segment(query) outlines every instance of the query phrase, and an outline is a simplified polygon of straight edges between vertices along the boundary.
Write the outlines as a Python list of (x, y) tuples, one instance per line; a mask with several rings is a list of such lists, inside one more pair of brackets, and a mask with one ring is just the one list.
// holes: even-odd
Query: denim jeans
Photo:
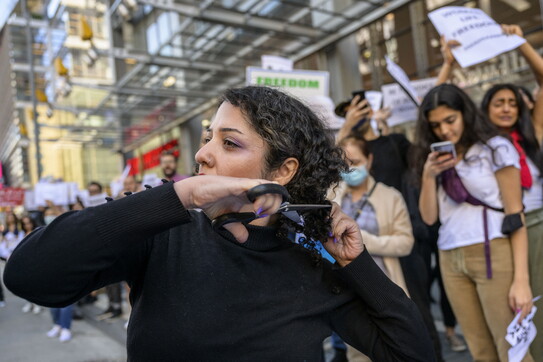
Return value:
[(53, 321), (55, 325), (60, 325), (62, 329), (63, 328), (66, 329), (70, 329), (73, 315), (73, 304), (63, 308), (51, 308), (51, 313)]

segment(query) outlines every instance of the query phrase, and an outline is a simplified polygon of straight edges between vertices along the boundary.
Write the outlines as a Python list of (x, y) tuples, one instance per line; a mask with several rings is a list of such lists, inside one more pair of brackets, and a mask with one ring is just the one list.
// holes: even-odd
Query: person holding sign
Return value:
[[(529, 245), (529, 259), (530, 281), (534, 295), (543, 295), (543, 161), (543, 154), (535, 136), (533, 124), (527, 107), (523, 100), (518, 87), (511, 84), (497, 84), (488, 90), (481, 103), (481, 107), (490, 122), (499, 128), (504, 135), (512, 140), (520, 156), (520, 179), (522, 188), (523, 202), (527, 228)], [(543, 314), (540, 312), (535, 314), (534, 323), (539, 332), (529, 347), (535, 360), (543, 360)]]
[[(343, 213), (337, 204), (330, 204), (326, 199), (328, 189), (340, 181), (340, 171), (348, 171), (341, 150), (335, 145), (322, 121), (301, 102), (275, 89), (250, 86), (226, 91), (205, 139), (206, 143), (194, 156), (199, 165), (199, 175), (163, 185), (94, 207), (62, 215), (51, 224), (24, 239), (6, 266), (4, 279), (7, 287), (15, 293), (50, 306), (62, 306), (72, 303), (91, 291), (110, 283), (126, 280), (131, 287), (132, 312), (127, 337), (128, 359), (132, 361), (166, 360), (207, 361), (322, 361), (322, 340), (333, 331), (376, 361), (433, 361), (430, 339), (415, 305), (377, 266), (365, 248), (356, 222)], [(288, 201), (309, 207), (301, 219), (297, 213), (276, 213)], [(322, 259), (318, 250), (319, 241), (338, 263), (334, 265)], [(297, 231), (306, 237), (298, 244), (290, 240)]]
[[(428, 225), (441, 221), (438, 244), (442, 277), (449, 300), (463, 332), (473, 359), (477, 361), (507, 361), (510, 345), (505, 339), (507, 327), (518, 311), (523, 319), (532, 309), (532, 294), (529, 282), (527, 233), (523, 214), (518, 153), (509, 140), (499, 135), (495, 127), (484, 120), (482, 114), (468, 96), (458, 86), (443, 84), (431, 90), (425, 97), (420, 108), (415, 137), (416, 167), (421, 179), (420, 214)], [(455, 147), (450, 152), (431, 151), (431, 144), (447, 141)], [(533, 361), (529, 353), (522, 361)]]

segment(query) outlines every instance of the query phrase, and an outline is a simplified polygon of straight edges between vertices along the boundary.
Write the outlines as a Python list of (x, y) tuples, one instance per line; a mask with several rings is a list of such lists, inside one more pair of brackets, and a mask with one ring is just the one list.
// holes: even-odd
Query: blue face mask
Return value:
[(350, 172), (346, 173), (341, 172), (341, 176), (342, 178), (347, 184), (348, 185), (352, 187), (358, 186), (363, 183), (366, 179), (368, 175), (368, 172), (365, 165), (364, 165), (357, 167), (353, 167)]

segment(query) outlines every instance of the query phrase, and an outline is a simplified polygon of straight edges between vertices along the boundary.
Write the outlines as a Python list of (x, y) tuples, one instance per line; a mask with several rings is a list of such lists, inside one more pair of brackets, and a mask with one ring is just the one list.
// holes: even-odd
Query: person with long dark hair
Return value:
[[(530, 282), (534, 296), (543, 295), (543, 161), (543, 155), (539, 144), (536, 138), (532, 118), (519, 89), (514, 84), (497, 84), (490, 88), (486, 93), (481, 103), (481, 108), (487, 117), (488, 121), (497, 126), (501, 133), (512, 140), (520, 156), (520, 177), (523, 194), (523, 202), (527, 228), (529, 245), (528, 249), (529, 261)], [(538, 333), (529, 348), (535, 360), (543, 360), (543, 333)], [(543, 313), (536, 313), (533, 320), (538, 330), (543, 332)]]
[[(15, 293), (50, 306), (64, 306), (74, 302), (91, 291), (110, 283), (126, 280), (131, 287), (130, 298), (133, 307), (128, 328), (127, 348), (129, 360), (243, 361), (322, 360), (322, 340), (334, 330), (350, 344), (378, 361), (434, 361), (430, 339), (415, 305), (378, 267), (364, 247), (358, 226), (334, 203), (331, 208), (310, 209), (299, 219), (276, 213), (283, 201), (283, 196), (268, 191), (287, 189), (292, 203), (330, 205), (326, 198), (328, 189), (340, 180), (340, 172), (348, 170), (341, 153), (321, 120), (301, 102), (277, 90), (265, 87), (245, 87), (226, 91), (205, 139), (205, 144), (194, 156), (199, 165), (199, 175), (163, 185), (94, 207), (63, 214), (46, 227), (31, 234), (21, 243), (6, 266), (5, 284)], [(211, 222), (226, 214), (247, 212), (253, 221), (245, 224), (236, 222), (214, 227)], [(322, 258), (319, 252), (321, 243), (337, 262), (334, 266)], [(289, 237), (297, 232), (305, 234), (301, 244), (293, 243)], [(259, 185), (262, 193), (249, 198), (247, 193)]]
[[(507, 361), (510, 346), (505, 338), (507, 327), (517, 312), (524, 318), (529, 312), (533, 304), (528, 271), (528, 245), (526, 228), (524, 221), (520, 183), (519, 156), (515, 148), (509, 140), (498, 135), (498, 130), (490, 123), (485, 121), (481, 112), (464, 92), (454, 85), (443, 84), (430, 90), (421, 103), (415, 136), (416, 156), (416, 168), (421, 179), (420, 212), (424, 221), (430, 225), (440, 220), (438, 244), (441, 271), (447, 295), (464, 334), (473, 360)], [(454, 145), (455, 153), (431, 152), (431, 143), (449, 141)], [(533, 361), (531, 355), (527, 354), (522, 361)]]

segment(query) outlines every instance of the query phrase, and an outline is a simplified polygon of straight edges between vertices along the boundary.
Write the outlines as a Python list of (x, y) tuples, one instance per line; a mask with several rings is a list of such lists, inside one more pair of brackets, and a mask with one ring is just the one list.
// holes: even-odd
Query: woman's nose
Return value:
[(197, 152), (195, 156), (195, 160), (198, 164), (203, 165), (210, 166), (211, 160), (210, 153), (211, 155), (210, 148), (210, 144), (208, 143), (202, 146)]

